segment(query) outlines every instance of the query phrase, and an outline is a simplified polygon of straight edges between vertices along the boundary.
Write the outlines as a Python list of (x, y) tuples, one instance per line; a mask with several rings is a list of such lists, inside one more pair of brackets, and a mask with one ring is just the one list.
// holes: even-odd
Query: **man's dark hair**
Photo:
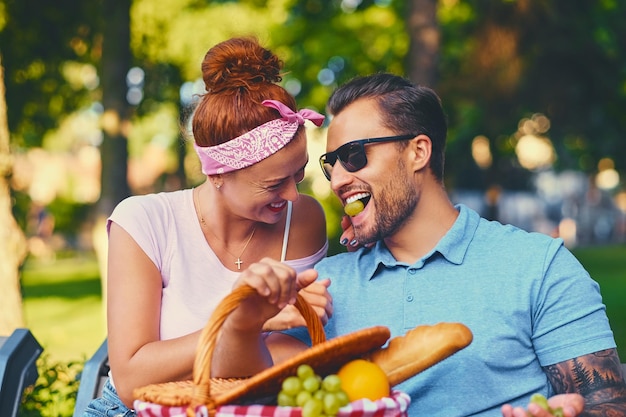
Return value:
[(404, 134), (421, 133), (427, 135), (432, 141), (432, 155), (430, 161), (430, 168), (437, 179), (443, 182), (444, 156), (447, 128), (446, 118), (438, 95), (430, 88), (413, 84), (410, 80), (390, 73), (378, 73), (372, 75), (356, 77), (336, 89), (331, 96), (328, 103), (328, 112), (333, 115), (337, 115), (347, 106), (357, 100), (366, 98), (375, 99), (381, 110), (384, 126), (398, 134)]

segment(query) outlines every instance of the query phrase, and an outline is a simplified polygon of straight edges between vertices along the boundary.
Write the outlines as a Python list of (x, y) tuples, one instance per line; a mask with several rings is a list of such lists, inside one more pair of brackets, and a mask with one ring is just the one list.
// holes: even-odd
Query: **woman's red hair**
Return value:
[(194, 113), (192, 123), (194, 139), (199, 146), (213, 146), (230, 140), (262, 124), (280, 117), (278, 111), (261, 105), (263, 100), (271, 99), (280, 101), (296, 112), (296, 101), (285, 89), (277, 84), (281, 79), (281, 71), (283, 63), (274, 53), (260, 45), (257, 39), (250, 37), (240, 37), (227, 40), (212, 47), (206, 54), (201, 67), (206, 90)]

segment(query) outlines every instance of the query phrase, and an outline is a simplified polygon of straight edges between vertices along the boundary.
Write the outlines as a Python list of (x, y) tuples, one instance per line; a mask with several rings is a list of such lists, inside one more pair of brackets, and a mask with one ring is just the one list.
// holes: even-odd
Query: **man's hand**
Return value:
[[(548, 399), (548, 405), (552, 410), (561, 409), (563, 417), (574, 417), (579, 415), (583, 411), (585, 403), (583, 397), (578, 394), (559, 394)], [(514, 408), (508, 404), (504, 405), (501, 410), (503, 417), (558, 417), (536, 403), (531, 402), (528, 406), (526, 411), (523, 407), (516, 407)]]
[(328, 291), (328, 288), (331, 283), (330, 279), (326, 278), (325, 279), (316, 281), (300, 290), (299, 293), (314, 309), (324, 325), (325, 325), (333, 313), (333, 308), (332, 297)]
[[(299, 293), (314, 309), (324, 325), (328, 322), (328, 318), (332, 316), (333, 310), (332, 298), (327, 289), (330, 284), (330, 279), (316, 281), (300, 290)], [(263, 327), (263, 331), (272, 331), (283, 330), (295, 327), (306, 325), (304, 319), (297, 309), (292, 305), (288, 305), (280, 311), (277, 315), (266, 321)]]

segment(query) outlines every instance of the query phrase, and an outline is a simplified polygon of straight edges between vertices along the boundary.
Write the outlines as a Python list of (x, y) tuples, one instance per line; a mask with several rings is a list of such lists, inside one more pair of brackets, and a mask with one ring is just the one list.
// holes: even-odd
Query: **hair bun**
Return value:
[(202, 65), (203, 79), (208, 93), (216, 93), (231, 89), (240, 93), (242, 89), (251, 90), (264, 83), (276, 83), (281, 81), (280, 71), (283, 63), (276, 55), (269, 50), (261, 46), (256, 38), (244, 37), (242, 38), (233, 38), (217, 45), (210, 49), (205, 56)]

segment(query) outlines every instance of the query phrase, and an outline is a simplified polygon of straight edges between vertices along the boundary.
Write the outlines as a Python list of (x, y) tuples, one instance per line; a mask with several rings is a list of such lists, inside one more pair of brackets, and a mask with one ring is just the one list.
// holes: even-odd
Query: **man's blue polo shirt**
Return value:
[[(333, 296), (334, 312), (325, 329), (328, 339), (374, 325), (384, 325), (390, 329), (393, 338), (419, 325), (443, 322), (462, 322), (473, 332), (473, 341), (467, 348), (396, 387), (410, 394), (412, 400), (410, 416), (501, 416), (500, 408), (503, 403), (526, 406), (532, 393), (551, 396), (553, 391), (541, 367), (616, 346), (597, 284), (559, 239), (486, 220), (464, 205), (458, 205), (459, 215), (453, 226), (430, 253), (412, 264), (397, 262), (381, 241), (372, 248), (336, 255), (320, 261), (316, 266), (320, 279), (329, 277), (332, 281), (329, 290)], [(593, 383), (594, 376), (580, 374)]]

